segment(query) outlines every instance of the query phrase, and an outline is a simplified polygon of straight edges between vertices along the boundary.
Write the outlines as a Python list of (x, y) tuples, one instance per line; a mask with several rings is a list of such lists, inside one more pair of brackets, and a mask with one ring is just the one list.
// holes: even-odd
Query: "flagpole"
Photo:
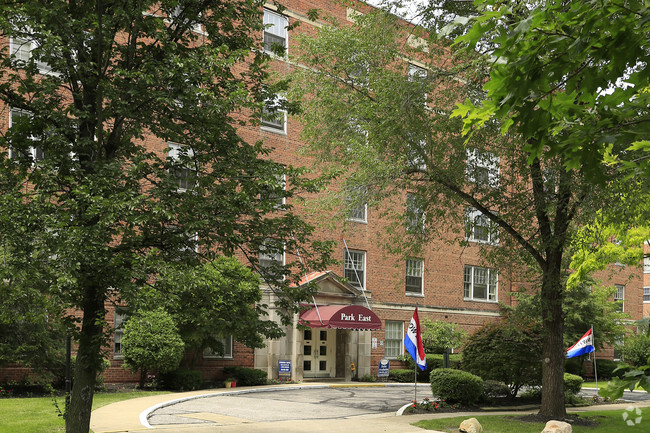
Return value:
[(591, 326), (592, 336), (592, 340), (594, 348), (593, 356), (594, 360), (594, 370), (596, 386), (597, 391), (596, 394), (600, 393), (599, 392), (598, 383), (597, 369), (596, 364), (596, 352), (595, 347), (596, 349), (595, 338), (593, 329), (593, 325)]
[(414, 401), (417, 405), (417, 370), (418, 366), (416, 361), (414, 367)]

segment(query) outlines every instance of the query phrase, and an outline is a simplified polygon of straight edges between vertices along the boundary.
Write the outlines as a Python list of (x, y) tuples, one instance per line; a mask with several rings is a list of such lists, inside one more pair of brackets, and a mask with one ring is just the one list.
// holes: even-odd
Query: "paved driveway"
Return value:
[[(333, 388), (269, 390), (262, 392), (213, 396), (176, 403), (154, 410), (147, 419), (151, 426), (157, 426), (179, 424), (197, 424), (212, 423), (227, 425), (250, 422), (266, 422), (300, 420), (339, 419), (396, 412), (400, 408), (414, 399), (413, 386), (401, 386), (358, 388)], [(430, 386), (418, 386), (417, 395), (418, 400), (431, 396)]]

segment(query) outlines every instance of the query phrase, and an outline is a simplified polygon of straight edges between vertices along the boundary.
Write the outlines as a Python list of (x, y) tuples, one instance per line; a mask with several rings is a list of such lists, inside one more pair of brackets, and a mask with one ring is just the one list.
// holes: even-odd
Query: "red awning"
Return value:
[(377, 315), (367, 308), (360, 305), (325, 305), (323, 306), (318, 306), (318, 310), (312, 306), (311, 309), (304, 311), (300, 316), (300, 322), (305, 325), (315, 328), (350, 329), (357, 330), (381, 330), (381, 321)]

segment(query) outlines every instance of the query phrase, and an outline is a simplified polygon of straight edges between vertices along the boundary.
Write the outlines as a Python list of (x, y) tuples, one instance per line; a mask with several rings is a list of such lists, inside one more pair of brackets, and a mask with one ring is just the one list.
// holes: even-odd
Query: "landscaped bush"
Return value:
[(583, 359), (581, 356), (579, 357), (570, 358), (565, 361), (565, 372), (568, 373), (579, 376), (584, 377), (585, 373), (585, 369)]
[(643, 334), (639, 335), (636, 335), (627, 339), (621, 350), (624, 360), (634, 366), (642, 366), (650, 364), (650, 335)]
[(228, 366), (224, 368), (224, 375), (227, 377), (235, 377), (238, 386), (252, 386), (267, 385), (267, 372), (258, 369), (236, 366)]
[[(431, 371), (438, 368), (443, 368), (443, 354), (425, 354), (427, 366), (425, 370), (418, 369), (418, 381), (423, 382), (428, 382), (429, 380)], [(461, 361), (461, 354), (449, 354), (449, 368), (460, 369)], [(401, 360), (407, 362), (411, 371), (415, 369), (415, 364), (413, 360), (409, 355), (405, 355)], [(411, 375), (411, 382), (414, 381)]]
[(568, 373), (564, 373), (564, 383), (565, 393), (572, 395), (577, 395), (580, 391), (582, 387), (583, 381), (582, 377)]
[(178, 369), (162, 374), (161, 377), (161, 388), (166, 389), (180, 391), (186, 391), (199, 389), (202, 384), (202, 376), (200, 371), (187, 369)]
[(451, 404), (458, 403), (462, 405), (470, 405), (478, 401), (481, 397), (483, 393), (483, 381), (480, 377), (464, 371), (453, 369), (436, 369), (431, 372), (430, 381), (433, 395)]
[(488, 401), (493, 400), (498, 398), (502, 398), (510, 396), (510, 390), (508, 386), (502, 382), (491, 380), (485, 380), (483, 383), (483, 398)]
[(414, 369), (394, 369), (389, 371), (389, 378), (398, 382), (407, 383), (413, 383), (415, 378), (414, 377)]
[(615, 373), (614, 374), (614, 370), (620, 366), (626, 366), (627, 364), (615, 361), (602, 359), (596, 359), (596, 366), (598, 377), (598, 379), (610, 379), (614, 377), (622, 378), (622, 377), (626, 370), (620, 370)]

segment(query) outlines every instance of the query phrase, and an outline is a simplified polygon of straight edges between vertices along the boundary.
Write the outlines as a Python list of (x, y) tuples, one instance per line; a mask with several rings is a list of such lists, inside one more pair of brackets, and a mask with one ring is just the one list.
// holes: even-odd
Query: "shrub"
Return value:
[(620, 370), (615, 373), (614, 374), (614, 370), (620, 366), (627, 366), (627, 364), (615, 361), (602, 359), (596, 359), (596, 367), (599, 380), (600, 379), (612, 379), (613, 377), (617, 377), (622, 378), (626, 370)]
[(481, 377), (485, 380), (495, 380), (505, 383), (510, 389), (510, 397), (516, 396), (520, 388), (525, 385), (536, 385), (541, 383), (541, 373), (542, 365), (540, 357), (542, 350), (542, 341), (537, 325), (511, 321), (505, 319), (498, 322), (489, 323), (477, 331), (468, 338), (462, 352), (462, 363), (463, 369)]
[(398, 382), (407, 383), (413, 383), (415, 378), (414, 377), (414, 369), (394, 369), (389, 371), (389, 378)]
[(179, 391), (187, 391), (199, 389), (202, 383), (202, 376), (200, 371), (187, 369), (179, 369), (161, 374), (160, 377), (161, 387), (165, 389)]
[(483, 393), (483, 381), (480, 377), (464, 371), (453, 369), (436, 369), (431, 372), (430, 380), (431, 384), (432, 394), (440, 399), (452, 404), (457, 403), (464, 405), (470, 405), (479, 400)]
[(565, 393), (572, 395), (577, 395), (580, 391), (582, 387), (583, 381), (582, 377), (568, 373), (564, 373), (564, 383)]
[(377, 379), (373, 376), (371, 374), (367, 374), (358, 379), (360, 380), (358, 381), (365, 382), (375, 382)]
[(510, 390), (508, 386), (502, 382), (491, 380), (485, 380), (483, 383), (483, 396), (485, 400), (492, 400), (497, 398), (501, 398), (510, 396)]
[(627, 338), (621, 350), (623, 357), (628, 363), (634, 366), (642, 366), (650, 364), (650, 336), (648, 335), (642, 334)]
[[(443, 368), (443, 354), (427, 354), (426, 357), (427, 368), (423, 370), (418, 369), (418, 381), (423, 382), (429, 382), (430, 374), (432, 370), (439, 368)], [(460, 369), (461, 363), (461, 354), (449, 354), (449, 368)], [(407, 362), (412, 372), (415, 368), (415, 364), (412, 358), (408, 354), (400, 359), (401, 360)], [(411, 374), (411, 382), (414, 381)]]
[(565, 361), (565, 372), (583, 377), (584, 377), (585, 373), (584, 361), (582, 356), (570, 358)]
[(258, 369), (236, 366), (228, 366), (224, 368), (224, 374), (228, 377), (233, 377), (236, 379), (238, 386), (252, 386), (267, 385), (267, 372)]

